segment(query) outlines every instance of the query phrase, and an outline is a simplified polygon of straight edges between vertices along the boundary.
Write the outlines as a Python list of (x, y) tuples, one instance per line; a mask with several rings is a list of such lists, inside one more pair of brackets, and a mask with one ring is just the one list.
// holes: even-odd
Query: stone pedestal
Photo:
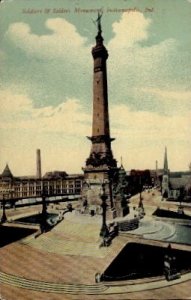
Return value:
[(85, 178), (82, 190), (82, 198), (81, 203), (82, 211), (87, 214), (97, 214), (101, 215), (102, 214), (102, 210), (101, 206), (102, 202), (100, 196), (102, 192), (102, 185), (104, 182), (105, 186), (105, 192), (107, 196), (107, 200), (106, 201), (107, 205), (106, 216), (107, 219), (112, 219), (116, 217), (116, 213), (115, 209), (113, 205), (112, 193), (112, 189), (110, 181), (111, 171), (108, 167), (91, 168), (86, 167), (84, 170)]

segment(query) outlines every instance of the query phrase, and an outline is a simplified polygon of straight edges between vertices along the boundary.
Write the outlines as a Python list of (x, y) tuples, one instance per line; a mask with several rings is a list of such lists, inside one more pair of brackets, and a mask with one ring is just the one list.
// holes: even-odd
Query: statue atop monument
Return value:
[(104, 40), (102, 36), (102, 28), (101, 21), (103, 13), (98, 12), (98, 15), (96, 20), (93, 20), (93, 22), (96, 26), (97, 28), (97, 32), (98, 30), (96, 37), (96, 45), (98, 46), (102, 46), (105, 50), (106, 53), (107, 51), (103, 45), (103, 40)]
[(97, 24), (98, 34), (100, 34), (100, 36), (102, 32), (101, 21), (101, 20), (103, 13), (99, 13), (98, 11), (98, 16), (96, 20), (95, 21)]

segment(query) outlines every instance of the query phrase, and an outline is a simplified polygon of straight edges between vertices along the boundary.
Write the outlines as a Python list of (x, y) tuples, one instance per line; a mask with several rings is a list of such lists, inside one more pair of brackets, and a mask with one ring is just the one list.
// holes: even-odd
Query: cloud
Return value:
[[(83, 104), (77, 99), (67, 99), (56, 107), (48, 106), (40, 108), (36, 108), (32, 105), (33, 101), (25, 94), (17, 94), (13, 91), (5, 90), (1, 93), (0, 97), (6, 99), (6, 105), (2, 106), (0, 122), (2, 143), (1, 153), (2, 161), (12, 161), (14, 173), (25, 174), (24, 168), (28, 165), (28, 169), (34, 169), (34, 157), (35, 149), (40, 147), (44, 153), (43, 166), (44, 170), (59, 169), (69, 170), (69, 172), (79, 172), (90, 152), (90, 144), (85, 137), (91, 133), (91, 115), (87, 113)], [(161, 115), (154, 112), (138, 111), (132, 111), (128, 105), (122, 104), (110, 105), (111, 127), (112, 136), (116, 137), (116, 141), (113, 143), (114, 155), (118, 160), (123, 155), (124, 164), (127, 169), (136, 168), (154, 168), (154, 163), (157, 158), (162, 167), (163, 154), (165, 145), (167, 145), (171, 156), (171, 165), (174, 169), (186, 168), (189, 160), (191, 143), (188, 138), (190, 135), (190, 112), (185, 113), (172, 116)], [(20, 167), (21, 156), (26, 163), (24, 166)], [(181, 154), (178, 160), (174, 154)], [(12, 142), (7, 144), (7, 139)], [(30, 156), (29, 161), (27, 161), (27, 156)], [(18, 103), (19, 109), (16, 108)]]
[(6, 53), (4, 52), (0, 49), (0, 60), (2, 61), (6, 59)]
[(39, 108), (34, 107), (33, 102), (27, 94), (15, 92), (15, 90), (7, 89), (0, 92), (1, 105), (0, 116), (0, 128), (1, 144), (0, 155), (1, 159), (0, 164), (0, 168), (3, 170), (5, 163), (9, 162), (14, 175), (32, 174), (36, 174), (35, 165), (35, 152), (38, 147), (42, 150), (42, 162), (44, 171), (59, 169), (64, 170), (70, 173), (75, 172), (80, 172), (81, 168), (90, 151), (85, 147), (90, 144), (86, 140), (85, 136), (90, 134), (91, 130), (91, 116), (84, 112), (84, 108), (78, 99), (67, 99), (62, 103), (56, 106), (47, 106)]
[[(166, 114), (177, 113), (180, 108), (180, 101), (173, 102), (173, 109), (171, 109), (171, 98), (172, 94), (168, 94), (167, 101), (157, 90), (168, 90), (172, 93), (178, 89), (184, 94), (190, 89), (190, 84), (188, 80), (188, 63), (191, 59), (186, 51), (181, 52), (178, 41), (170, 37), (156, 44), (145, 45), (141, 42), (147, 42), (150, 37), (150, 30), (153, 24), (152, 18), (147, 18), (140, 12), (131, 12), (123, 13), (119, 21), (113, 23), (112, 27), (114, 36), (106, 46), (108, 48), (110, 56), (108, 60), (109, 88), (110, 100), (113, 104), (115, 100), (127, 104), (133, 109), (138, 110), (149, 110), (164, 113), (165, 109)], [(56, 84), (62, 92), (66, 91), (75, 98), (73, 89), (69, 88), (70, 80), (75, 79), (74, 87), (75, 91), (79, 90), (81, 97), (87, 101), (87, 97), (82, 96), (84, 89), (84, 96), (88, 88), (83, 85), (89, 82), (89, 71), (92, 66), (92, 59), (90, 53), (91, 46), (87, 44), (87, 39), (79, 34), (75, 26), (64, 19), (59, 18), (47, 19), (45, 27), (51, 32), (43, 35), (34, 34), (30, 26), (25, 23), (15, 23), (10, 25), (6, 35), (15, 45), (24, 51), (27, 55), (40, 58), (46, 65), (43, 69), (47, 71), (47, 65), (53, 58), (53, 62), (54, 69), (51, 74), (56, 74), (52, 80), (53, 82), (57, 78)], [(47, 89), (50, 95), (61, 102), (62, 100), (57, 89), (54, 94), (49, 90), (50, 83)], [(64, 80), (60, 88), (60, 80), (57, 76), (57, 68), (61, 73)], [(185, 111), (189, 108), (188, 101), (185, 101), (180, 110)], [(60, 64), (64, 66), (64, 72), (59, 69)], [(48, 80), (51, 73), (49, 69)], [(65, 97), (69, 96), (65, 93)]]
[[(1, 128), (9, 128), (35, 130), (52, 133), (61, 132), (69, 136), (81, 135), (83, 137), (91, 130), (91, 114), (86, 111), (84, 106), (79, 99), (67, 99), (62, 103), (54, 107), (52, 106), (47, 106), (39, 108), (34, 107), (32, 99), (31, 100), (27, 94), (20, 94), (9, 89), (7, 90), (3, 89), (0, 93), (1, 104), (0, 119), (0, 124)], [(161, 115), (155, 112), (143, 111), (132, 111), (128, 105), (124, 104), (116, 104), (110, 106), (110, 112), (112, 125), (114, 133), (118, 136), (124, 136), (128, 135), (138, 139), (139, 141), (142, 136), (144, 141), (146, 136), (154, 140), (160, 136), (164, 139), (186, 139), (189, 134), (190, 111), (183, 115), (181, 113), (171, 116)], [(158, 90), (149, 90), (149, 92), (156, 93), (165, 98), (170, 96), (174, 99), (179, 101), (179, 93), (177, 92), (162, 91)], [(190, 93), (184, 93), (182, 99), (190, 100)], [(177, 128), (182, 128), (182, 130), (177, 131)], [(146, 88), (144, 92), (148, 92)]]
[(32, 108), (32, 100), (27, 97), (29, 96), (25, 95), (22, 95), (15, 91), (14, 93), (9, 89), (2, 89), (0, 92), (1, 110), (0, 109), (1, 118), (3, 118), (3, 116), (11, 115), (11, 116), (25, 112), (27, 112), (31, 110)]
[(82, 136), (86, 134), (86, 127), (89, 122), (90, 124), (90, 118), (83, 110), (79, 100), (77, 99), (67, 99), (62, 103), (55, 107), (51, 106), (48, 106), (40, 108), (35, 108), (32, 103), (34, 102), (25, 94), (18, 94), (10, 90), (2, 90), (0, 93), (1, 104), (0, 119), (1, 117), (0, 126), (1, 128), (8, 129), (12, 128), (15, 129), (36, 130), (39, 132), (63, 132), (67, 135), (82, 135)]
[[(116, 140), (113, 144), (114, 156), (118, 159), (122, 154), (125, 168), (152, 168), (157, 158), (161, 167), (163, 163), (163, 154), (165, 145), (167, 145), (171, 156), (170, 163), (171, 169), (185, 169), (190, 159), (190, 101), (191, 91), (188, 80), (188, 66), (189, 62), (186, 52), (182, 53), (176, 40), (171, 38), (164, 40), (159, 43), (150, 45), (146, 44), (149, 38), (149, 32), (152, 21), (139, 12), (124, 13), (119, 21), (113, 24), (113, 37), (106, 46), (109, 50), (108, 71), (111, 131)], [(1, 91), (0, 98), (3, 102), (0, 112), (0, 125), (3, 132), (1, 153), (2, 161), (14, 161), (14, 169), (16, 173), (27, 174), (26, 167), (30, 170), (35, 160), (32, 155), (37, 147), (42, 149), (44, 154), (44, 170), (59, 169), (64, 169), (70, 172), (79, 172), (89, 154), (90, 145), (85, 136), (91, 134), (91, 114), (87, 112), (85, 98), (80, 94), (81, 90), (87, 91), (87, 74), (82, 78), (82, 67), (84, 73), (92, 67), (92, 59), (90, 53), (90, 45), (87, 45), (87, 40), (78, 33), (75, 26), (63, 19), (48, 19), (44, 26), (51, 32), (44, 35), (34, 34), (31, 27), (25, 23), (16, 23), (11, 25), (7, 32), (7, 37), (29, 57), (38, 57), (46, 65), (51, 62), (56, 74), (58, 65), (64, 67), (63, 81), (70, 85), (72, 90), (78, 83), (79, 93), (72, 97), (68, 96), (68, 90), (62, 90), (62, 99), (58, 105), (44, 105), (43, 96), (40, 100), (44, 107), (38, 108), (34, 105), (34, 100), (32, 91), (31, 96), (24, 90), (13, 87)], [(59, 89), (55, 89), (54, 80), (51, 86), (52, 93), (61, 98), (59, 94)], [(44, 80), (44, 97), (46, 97), (48, 83)], [(57, 58), (57, 66), (53, 60)], [(22, 166), (22, 160), (27, 162)], [(31, 87), (33, 82), (31, 77)]]
[[(109, 51), (110, 57), (108, 61), (108, 69), (110, 86), (110, 99), (128, 104), (132, 109), (139, 110), (150, 110), (162, 113), (166, 112), (167, 114), (176, 113), (180, 110), (184, 111), (191, 109), (188, 100), (191, 91), (190, 84), (188, 80), (189, 59), (187, 51), (182, 51), (178, 41), (170, 37), (155, 44), (142, 44), (143, 41), (147, 42), (149, 38), (149, 34), (152, 23), (151, 19), (147, 18), (140, 12), (135, 12), (130, 14), (124, 13), (119, 21), (113, 24), (113, 28), (114, 36), (107, 46)], [(175, 99), (175, 97), (180, 97), (181, 100)], [(173, 104), (173, 109), (170, 105)], [(187, 97), (186, 100), (182, 98)]]
[(144, 92), (153, 94), (160, 97), (161, 98), (168, 99), (172, 99), (172, 101), (177, 101), (186, 102), (190, 101), (191, 97), (191, 91), (179, 91), (175, 90), (171, 91), (169, 90), (165, 90), (149, 88), (142, 88), (143, 93)]
[(174, 143), (180, 141), (187, 141), (187, 139), (190, 134), (190, 126), (189, 128), (191, 112), (188, 112), (183, 115), (179, 114), (179, 115), (170, 116), (160, 115), (154, 112), (136, 111), (131, 111), (128, 106), (122, 104), (112, 106), (111, 113), (111, 120), (113, 120), (114, 133), (119, 136), (126, 138), (137, 145), (138, 143), (145, 144), (151, 143), (153, 144), (158, 143), (159, 139), (162, 143), (164, 142), (173, 142)]
[(124, 166), (128, 169), (136, 168), (138, 169), (155, 168), (155, 161), (158, 160), (160, 169), (163, 165), (164, 147), (168, 146), (169, 160), (169, 165), (171, 170), (181, 170), (187, 169), (188, 162), (190, 161), (190, 151), (191, 143), (189, 138), (191, 133), (190, 126), (191, 113), (189, 111), (183, 114), (180, 113), (172, 116), (162, 115), (155, 112), (137, 111), (133, 111), (126, 105), (121, 104), (112, 106), (110, 111), (112, 130), (112, 136), (116, 137), (116, 140), (113, 144), (113, 150), (115, 157), (119, 160), (120, 156), (123, 156)]
[(162, 106), (163, 112), (163, 113), (168, 114), (180, 114), (181, 112), (185, 113), (183, 112), (191, 111), (191, 91), (179, 90), (173, 89), (175, 90), (170, 90), (155, 88), (141, 88), (140, 91), (141, 92), (145, 93), (145, 95), (150, 95)]
[(112, 48), (116, 49), (120, 48), (127, 49), (125, 48), (130, 48), (136, 44), (142, 41), (147, 40), (148, 36), (148, 30), (150, 23), (151, 25), (151, 21), (150, 19), (146, 19), (142, 13), (138, 12), (134, 12), (128, 13), (128, 12), (122, 14), (121, 18), (118, 22), (114, 22), (112, 26), (114, 37), (108, 44), (108, 48), (112, 49)]
[(59, 18), (47, 19), (44, 26), (52, 32), (45, 35), (39, 35), (32, 33), (32, 30), (28, 24), (22, 22), (16, 23), (11, 24), (8, 29), (6, 33), (6, 37), (10, 39), (15, 45), (27, 53), (28, 55), (40, 57), (42, 59), (62, 58), (69, 59), (72, 57), (78, 59), (79, 59), (82, 54), (84, 56), (89, 49), (85, 46), (87, 41), (86, 38), (81, 36), (77, 31), (75, 26), (64, 19)]
[(14, 23), (10, 25), (6, 33), (5, 44), (8, 43), (10, 51), (9, 50), (10, 59), (6, 64), (4, 68), (6, 81), (13, 82), (19, 85), (26, 84), (30, 90), (30, 95), (34, 100), (37, 105), (55, 105), (63, 102), (63, 98), (76, 98), (76, 95), (83, 99), (87, 99), (86, 94), (90, 97), (88, 92), (92, 90), (87, 88), (87, 82), (89, 87), (91, 83), (90, 74), (92, 74), (92, 65), (91, 50), (90, 46), (86, 46), (87, 40), (78, 33), (76, 27), (64, 19), (57, 18), (53, 19), (48, 19), (43, 26), (48, 29), (48, 33), (39, 35), (33, 32), (33, 27), (25, 23)]

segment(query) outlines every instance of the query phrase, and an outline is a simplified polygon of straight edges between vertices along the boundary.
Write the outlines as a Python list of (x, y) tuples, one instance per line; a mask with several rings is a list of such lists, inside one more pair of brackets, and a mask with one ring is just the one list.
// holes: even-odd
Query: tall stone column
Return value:
[(89, 209), (94, 211), (96, 213), (100, 213), (100, 195), (101, 187), (104, 181), (106, 188), (106, 192), (108, 195), (108, 208), (111, 208), (113, 205), (112, 192), (110, 184), (117, 169), (117, 163), (113, 156), (111, 148), (111, 143), (114, 139), (110, 137), (109, 115), (108, 104), (107, 70), (106, 62), (108, 58), (108, 53), (103, 43), (101, 23), (101, 16), (98, 15), (97, 23), (98, 25), (98, 32), (96, 38), (96, 45), (92, 48), (93, 64), (93, 108), (92, 131), (92, 136), (87, 138), (91, 141), (91, 150), (84, 169), (85, 180), (82, 194), (84, 201), (87, 201)]

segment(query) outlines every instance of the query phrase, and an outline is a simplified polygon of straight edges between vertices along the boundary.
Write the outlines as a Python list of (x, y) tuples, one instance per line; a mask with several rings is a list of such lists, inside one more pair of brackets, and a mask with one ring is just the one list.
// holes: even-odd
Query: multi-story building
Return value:
[(79, 195), (81, 192), (84, 175), (80, 174), (72, 174), (68, 175), (65, 171), (59, 171), (47, 172), (42, 178), (38, 178), (34, 176), (30, 176), (14, 177), (8, 166), (7, 164), (3, 172), (0, 176), (0, 199), (17, 199), (39, 197), (44, 194), (48, 196), (75, 195)]

